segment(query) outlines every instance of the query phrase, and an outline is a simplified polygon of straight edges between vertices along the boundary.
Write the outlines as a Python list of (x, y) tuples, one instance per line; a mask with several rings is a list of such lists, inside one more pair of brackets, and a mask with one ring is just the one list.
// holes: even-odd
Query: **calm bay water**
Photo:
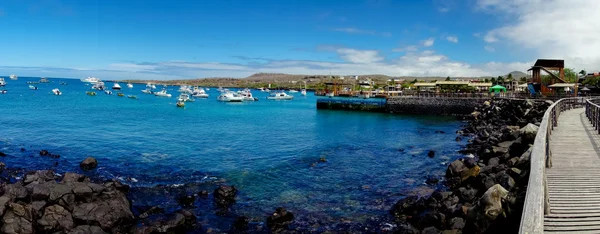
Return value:
[[(123, 93), (137, 95), (139, 99), (135, 100), (97, 92), (98, 96), (87, 96), (90, 87), (77, 80), (65, 79), (50, 79), (53, 83), (36, 85), (40, 90), (29, 90), (26, 81), (36, 81), (40, 78), (20, 78), (16, 81), (8, 80), (7, 94), (0, 94), (0, 151), (10, 154), (4, 160), (8, 166), (35, 169), (51, 168), (59, 172), (78, 170), (78, 163), (88, 155), (99, 159), (99, 168), (93, 173), (106, 178), (118, 177), (132, 186), (143, 187), (160, 184), (169, 185), (217, 180), (237, 187), (241, 191), (236, 205), (238, 213), (253, 216), (262, 216), (280, 205), (299, 214), (318, 214), (334, 221), (342, 219), (360, 221), (372, 215), (385, 215), (391, 204), (401, 196), (435, 188), (423, 184), (428, 175), (441, 177), (445, 171), (445, 164), (459, 156), (456, 152), (460, 147), (454, 139), (460, 124), (455, 118), (395, 115), (372, 113), (316, 110), (316, 97), (310, 92), (306, 98), (296, 94), (293, 101), (266, 101), (266, 93), (252, 91), (261, 101), (240, 103), (222, 103), (217, 101), (218, 92), (214, 88), (209, 91), (210, 98), (186, 104), (185, 108), (176, 108), (177, 87), (168, 87), (173, 98), (163, 98), (141, 93), (144, 85), (136, 84), (132, 90), (122, 83)], [(60, 159), (41, 158), (36, 154), (42, 148), (61, 155)], [(52, 88), (59, 88), (63, 93), (62, 97), (51, 95)], [(429, 150), (436, 150), (435, 158), (426, 157)], [(328, 162), (314, 164), (322, 157)], [(59, 85), (59, 81), (68, 82), (67, 86)], [(434, 131), (447, 132), (440, 135)]]

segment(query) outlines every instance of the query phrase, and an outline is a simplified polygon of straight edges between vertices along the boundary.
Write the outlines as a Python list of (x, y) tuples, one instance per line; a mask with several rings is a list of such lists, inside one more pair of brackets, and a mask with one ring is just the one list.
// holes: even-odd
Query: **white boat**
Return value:
[(154, 84), (148, 83), (147, 82), (146, 88), (150, 90), (155, 89), (156, 89), (156, 86)]
[(178, 90), (178, 92), (183, 93), (190, 94), (192, 93), (192, 89), (190, 87), (186, 85), (182, 85)]
[(204, 89), (207, 91), (208, 91), (211, 89), (209, 88)]
[(12, 80), (16, 80), (19, 78), (14, 74), (12, 74), (8, 77)]
[(104, 90), (105, 94), (110, 95), (114, 94), (111, 92), (113, 91), (108, 90)]
[(302, 89), (301, 91), (301, 95), (304, 96), (308, 95), (307, 94), (307, 93), (306, 89)]
[(265, 89), (262, 87), (261, 87), (257, 89), (261, 92), (265, 92)]
[(226, 90), (221, 87), (220, 87), (216, 90), (220, 92), (225, 92)]
[(195, 100), (191, 98), (190, 98), (189, 94), (182, 93), (178, 98), (178, 101), (189, 102), (194, 102)]
[(128, 83), (127, 86), (129, 88), (133, 88), (133, 85), (130, 83)]
[(38, 88), (32, 85), (29, 85), (29, 89), (33, 90), (37, 90)]
[(53, 89), (52, 92), (54, 95), (62, 95), (62, 92), (58, 89)]
[(289, 100), (293, 99), (293, 96), (289, 95), (284, 92), (275, 92), (277, 93), (273, 93), (268, 96), (267, 99), (274, 100)]
[(105, 89), (104, 82), (99, 81), (99, 82), (94, 83), (94, 86), (93, 84), (92, 89), (97, 90), (103, 90)]
[(3, 86), (5, 86), (7, 84), (4, 79), (5, 78), (0, 78), (0, 87)]
[(242, 96), (244, 101), (258, 101), (258, 98), (252, 96), (252, 94), (250, 90), (248, 89), (246, 89), (237, 93), (241, 96)]
[(154, 93), (155, 96), (164, 97), (172, 97), (172, 95), (167, 93), (166, 89), (164, 89), (160, 91)]
[(6, 94), (7, 92), (7, 90), (0, 90), (0, 94)]
[(193, 97), (204, 98), (208, 98), (209, 96), (205, 91), (205, 90), (201, 88), (195, 87), (193, 91), (192, 90), (192, 95)]
[(48, 78), (42, 77), (39, 82), (40, 83), (49, 83), (49, 80), (47, 79)]
[(299, 91), (292, 89), (291, 89), (287, 92), (292, 93), (296, 93)]
[(83, 82), (90, 83), (95, 83), (100, 82), (102, 81), (98, 78), (94, 77), (88, 77), (80, 80)]
[(140, 91), (146, 94), (152, 94), (153, 92), (153, 91), (147, 88), (147, 89)]
[(269, 90), (268, 88), (263, 91), (265, 92), (270, 92), (270, 88)]
[(225, 102), (242, 102), (244, 99), (244, 97), (232, 92), (224, 92), (219, 95), (217, 99), (220, 101)]
[(120, 90), (121, 88), (121, 86), (116, 82), (115, 82), (112, 88), (112, 89), (116, 90)]

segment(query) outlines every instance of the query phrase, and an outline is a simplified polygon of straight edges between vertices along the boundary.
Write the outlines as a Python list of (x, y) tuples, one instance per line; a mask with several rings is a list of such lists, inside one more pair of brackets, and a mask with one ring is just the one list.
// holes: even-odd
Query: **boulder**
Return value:
[(466, 157), (464, 158), (463, 159), (463, 163), (466, 167), (470, 169), (471, 168), (477, 165), (477, 160), (476, 162), (475, 158), (471, 157)]
[(0, 152), (0, 157), (4, 157), (7, 156), (4, 152)]
[(27, 189), (20, 184), (18, 183), (14, 183), (16, 184), (9, 184), (4, 187), (4, 196), (6, 196), (13, 200), (17, 199), (20, 200), (27, 198), (28, 194)]
[(48, 156), (50, 153), (46, 150), (41, 150), (39, 153), (40, 156)]
[(522, 140), (523, 138), (523, 143), (527, 144), (531, 144), (533, 143), (537, 133), (539, 127), (531, 123), (529, 123), (524, 127), (519, 130)]
[(132, 212), (130, 209), (130, 204), (125, 195), (118, 191), (114, 191), (110, 198), (105, 200), (79, 204), (75, 207), (72, 213), (75, 220), (81, 222), (91, 224), (99, 224), (102, 229), (109, 230), (113, 227), (119, 224), (131, 221), (134, 217)]
[(230, 229), (230, 233), (243, 233), (247, 231), (248, 230), (249, 218), (248, 218), (244, 216), (239, 216), (241, 217), (237, 217), (233, 223)]
[(427, 178), (425, 182), (426, 184), (430, 185), (434, 185), (438, 183), (439, 181), (439, 179), (438, 178), (434, 176), (431, 176)]
[(458, 191), (459, 194), (461, 199), (467, 201), (471, 202), (471, 201), (475, 200), (478, 190), (471, 188), (460, 187)]
[(451, 177), (460, 176), (462, 171), (466, 170), (467, 169), (463, 162), (460, 160), (456, 160), (449, 164), (447, 171), (446, 172), (446, 177)]
[(435, 155), (435, 151), (431, 150), (430, 150), (427, 155), (428, 157), (433, 158)]
[(61, 182), (89, 182), (89, 178), (88, 178), (84, 175), (79, 174), (70, 172), (68, 172), (64, 174), (64, 175)]
[(480, 167), (479, 166), (475, 166), (471, 168), (463, 171), (461, 173), (461, 181), (463, 181), (463, 182), (472, 177), (475, 177), (479, 175), (480, 171)]
[(500, 161), (498, 157), (493, 157), (495, 158), (490, 158), (488, 161), (487, 165), (492, 167), (497, 166), (498, 166)]
[(276, 210), (273, 214), (268, 217), (266, 222), (268, 227), (269, 227), (272, 232), (279, 232), (287, 229), (289, 225), (293, 220), (294, 219), (294, 215), (290, 212), (286, 211), (286, 209), (282, 207), (280, 207), (276, 209)]
[(457, 217), (453, 218), (449, 221), (448, 225), (450, 228), (451, 229), (459, 229), (459, 230), (464, 228), (465, 224), (465, 223), (463, 219), (464, 218)]
[(97, 160), (93, 157), (87, 157), (87, 158), (83, 160), (80, 164), (80, 168), (84, 170), (91, 170), (96, 168), (98, 164)]
[(517, 162), (517, 166), (525, 166), (529, 165), (530, 161), (531, 154), (533, 147), (530, 147), (519, 157), (519, 161)]
[(34, 233), (33, 227), (32, 220), (31, 210), (29, 206), (25, 206), (15, 203), (9, 203), (9, 208), (1, 219), (3, 224), (0, 230), (2, 233), (11, 234), (23, 234)]
[(425, 203), (424, 199), (418, 196), (410, 196), (400, 200), (392, 207), (391, 212), (395, 217), (399, 219), (403, 219), (402, 215), (403, 216), (411, 216), (416, 215), (416, 214), (424, 209)]
[(404, 222), (399, 224), (395, 232), (393, 233), (398, 234), (420, 234), (420, 231), (413, 226), (409, 223)]
[(23, 183), (26, 185), (32, 183), (44, 183), (48, 181), (52, 181), (56, 180), (56, 177), (54, 171), (50, 170), (37, 170), (39, 171), (34, 171), (28, 172), (25, 176), (24, 174)]
[(74, 227), (74, 222), (70, 212), (62, 207), (58, 205), (53, 205), (45, 208), (43, 216), (37, 222), (41, 227), (44, 231), (50, 231), (69, 230)]
[(10, 198), (7, 196), (1, 196), (0, 199), (0, 216), (4, 215), (5, 212), (8, 204), (10, 202)]
[(421, 234), (441, 234), (441, 230), (440, 232), (437, 228), (433, 227), (426, 227), (428, 228), (424, 228), (421, 232)]
[(189, 194), (185, 195), (183, 195), (177, 198), (178, 204), (182, 206), (183, 207), (194, 207), (195, 198), (197, 198), (193, 195)]
[(102, 230), (103, 229), (97, 226), (83, 225), (79, 225), (81, 226), (78, 226), (69, 231), (68, 234), (108, 234)]
[(233, 186), (220, 185), (214, 192), (214, 200), (217, 206), (220, 207), (226, 207), (234, 203), (235, 203), (235, 197), (237, 193), (237, 189)]
[(480, 200), (480, 204), (486, 217), (490, 220), (495, 220), (499, 215), (503, 213), (502, 200), (508, 196), (508, 191), (500, 185), (496, 184), (487, 190), (481, 198)]

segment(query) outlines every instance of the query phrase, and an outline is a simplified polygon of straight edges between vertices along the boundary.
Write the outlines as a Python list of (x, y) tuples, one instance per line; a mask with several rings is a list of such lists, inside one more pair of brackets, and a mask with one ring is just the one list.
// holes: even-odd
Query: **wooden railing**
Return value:
[(563, 98), (554, 103), (546, 110), (536, 136), (530, 158), (530, 172), (528, 185), (524, 204), (519, 233), (526, 234), (539, 233), (543, 233), (544, 227), (544, 215), (550, 213), (546, 174), (546, 168), (552, 167), (552, 160), (549, 142), (552, 131), (558, 124), (558, 119), (561, 112), (578, 107), (588, 106), (586, 97), (577, 97), (575, 98)]
[(597, 99), (590, 99), (586, 100), (586, 110), (585, 112), (588, 119), (593, 126), (599, 135), (600, 133), (600, 105), (596, 102), (600, 102), (600, 98), (595, 98)]

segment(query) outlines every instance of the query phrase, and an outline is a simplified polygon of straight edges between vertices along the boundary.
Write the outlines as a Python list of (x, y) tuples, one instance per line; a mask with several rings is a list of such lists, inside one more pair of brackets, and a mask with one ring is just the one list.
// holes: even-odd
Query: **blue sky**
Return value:
[[(540, 0), (525, 1), (515, 0), (425, 0), (421, 1), (379, 0), (288, 0), (284, 1), (266, 0), (175, 1), (159, 0), (4, 0), (0, 2), (0, 26), (2, 34), (0, 38), (0, 76), (15, 73), (22, 76), (80, 77), (93, 76), (108, 79), (169, 79), (211, 77), (244, 77), (257, 72), (275, 72), (299, 74), (383, 74), (397, 76), (471, 76), (501, 75), (514, 70), (526, 70), (537, 57), (567, 58), (566, 64), (591, 69), (597, 64), (596, 56), (584, 50), (577, 51), (584, 36), (579, 40), (543, 32), (529, 32), (552, 14), (548, 8), (533, 12), (524, 9)], [(594, 19), (581, 19), (575, 8), (572, 20), (584, 25), (573, 30), (571, 36), (595, 27)], [(594, 1), (578, 0), (581, 10), (597, 7)], [(572, 8), (570, 1), (548, 0)], [(539, 43), (525, 39), (535, 37)], [(538, 20), (528, 16), (539, 14)]]

